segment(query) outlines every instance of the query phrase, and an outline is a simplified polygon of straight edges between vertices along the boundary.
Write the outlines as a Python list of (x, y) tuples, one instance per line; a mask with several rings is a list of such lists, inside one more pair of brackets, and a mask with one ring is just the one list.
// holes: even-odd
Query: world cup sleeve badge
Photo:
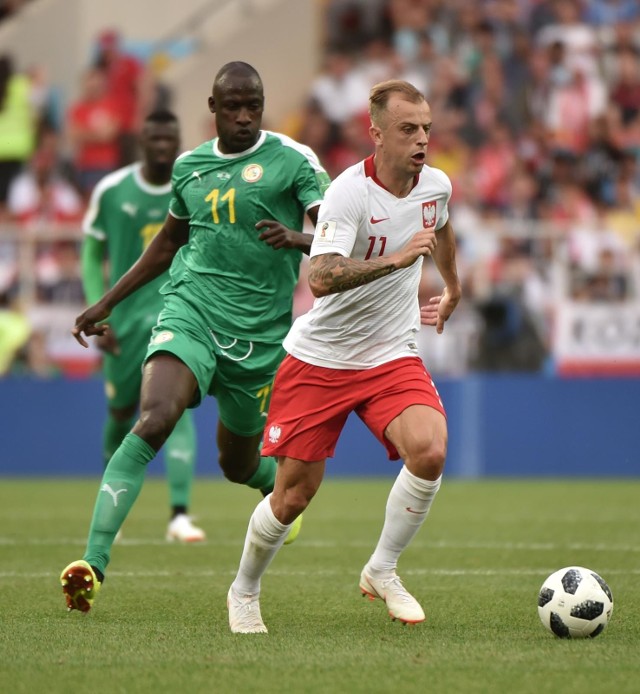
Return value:
[(330, 243), (334, 241), (337, 225), (336, 221), (326, 221), (317, 223), (315, 231), (315, 240), (321, 243)]
[(426, 230), (435, 227), (436, 221), (436, 201), (422, 202), (422, 216), (423, 226)]

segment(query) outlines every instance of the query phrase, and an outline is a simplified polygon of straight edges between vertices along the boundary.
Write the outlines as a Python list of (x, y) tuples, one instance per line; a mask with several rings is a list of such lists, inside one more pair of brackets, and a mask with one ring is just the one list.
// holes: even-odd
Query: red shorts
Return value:
[(414, 405), (425, 405), (433, 408), (445, 415), (444, 407), (432, 379), (421, 360), (416, 357), (401, 358), (367, 370), (340, 370), (312, 365), (287, 355), (281, 364), (276, 375), (264, 435), (262, 455), (285, 456), (306, 461), (317, 461), (333, 456), (337, 441), (349, 414), (354, 411), (387, 450), (390, 459), (396, 460), (400, 457), (394, 445), (383, 435), (389, 423), (408, 407)]

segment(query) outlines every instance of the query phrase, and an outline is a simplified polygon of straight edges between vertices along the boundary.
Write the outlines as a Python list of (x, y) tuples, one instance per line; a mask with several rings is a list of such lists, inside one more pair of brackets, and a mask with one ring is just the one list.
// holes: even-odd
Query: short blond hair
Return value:
[(371, 121), (373, 125), (379, 126), (381, 117), (386, 110), (389, 99), (392, 94), (400, 94), (406, 100), (412, 103), (419, 103), (426, 100), (424, 95), (413, 85), (408, 82), (401, 80), (387, 80), (373, 86), (370, 92), (369, 101), (369, 113)]

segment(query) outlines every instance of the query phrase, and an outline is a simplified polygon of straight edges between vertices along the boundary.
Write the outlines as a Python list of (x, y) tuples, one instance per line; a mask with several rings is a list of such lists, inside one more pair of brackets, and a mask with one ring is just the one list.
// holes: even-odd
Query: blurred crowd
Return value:
[[(366, 99), (372, 83), (391, 78), (404, 78), (422, 89), (430, 104), (434, 122), (427, 163), (445, 171), (453, 181), (452, 220), (460, 243), (459, 254), (467, 301), (474, 311), (453, 316), (477, 334), (474, 350), (465, 357), (477, 368), (540, 369), (546, 361), (553, 329), (554, 305), (560, 296), (583, 302), (620, 302), (636, 299), (640, 236), (640, 3), (634, 0), (331, 0), (327, 5), (324, 68), (310, 86), (309, 98), (294, 127), (295, 134), (315, 149), (333, 177), (371, 152)], [(437, 278), (425, 273), (424, 296), (437, 294)]]
[[(50, 83), (45, 65), (34, 65), (18, 71), (10, 54), (0, 54), (0, 230), (0, 325), (0, 353), (10, 354), (17, 344), (28, 351), (22, 355), (28, 369), (46, 373), (59, 370), (59, 359), (46, 359), (47, 351), (41, 347), (56, 341), (51, 335), (52, 317), (58, 311), (65, 323), (84, 301), (79, 269), (80, 223), (94, 186), (105, 175), (136, 160), (139, 127), (145, 114), (154, 108), (168, 106), (168, 90), (156, 80), (151, 66), (124, 50), (119, 33), (109, 28), (98, 35), (87, 65), (80, 71), (78, 92), (65, 104), (57, 85)], [(24, 249), (35, 250), (25, 266)], [(41, 309), (48, 305), (54, 308), (48, 312)], [(4, 360), (0, 356), (0, 375)], [(29, 245), (18, 243), (28, 239)], [(37, 348), (32, 357), (31, 347)]]
[[(427, 163), (445, 171), (453, 182), (451, 217), (459, 240), (459, 260), (466, 298), (453, 320), (451, 341), (426, 345), (432, 354), (443, 353), (433, 370), (453, 371), (457, 368), (540, 370), (548, 363), (555, 306), (560, 297), (577, 302), (621, 302), (637, 301), (640, 225), (640, 2), (628, 0), (324, 0), (323, 63), (299, 111), (279, 127), (314, 149), (333, 178), (371, 152), (367, 106), (369, 88), (387, 78), (403, 78), (421, 88), (430, 103), (434, 122)], [(136, 158), (136, 136), (142, 116), (160, 101), (166, 107), (170, 96), (155, 80), (152, 68), (124, 50), (118, 32), (106, 30), (96, 38), (95, 49), (82, 72), (77, 96), (65, 105), (42, 65), (16, 72), (9, 55), (0, 56), (0, 223), (50, 230), (53, 239), (38, 246), (34, 283), (36, 301), (47, 304), (82, 304), (76, 241), (55, 241), (55, 228), (78, 224), (93, 186), (103, 175)], [(15, 246), (0, 237), (0, 300), (7, 310), (19, 293), (19, 264)], [(424, 272), (423, 296), (439, 293), (437, 277), (430, 267)], [(310, 299), (301, 283), (295, 310), (304, 310)]]

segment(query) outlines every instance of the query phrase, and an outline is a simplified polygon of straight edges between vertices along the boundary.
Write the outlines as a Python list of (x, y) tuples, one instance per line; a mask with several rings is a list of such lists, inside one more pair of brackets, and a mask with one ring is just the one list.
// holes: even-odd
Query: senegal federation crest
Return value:
[(151, 343), (155, 345), (162, 344), (171, 341), (174, 337), (173, 332), (169, 331), (162, 331), (152, 336)]
[(252, 163), (254, 164), (247, 164), (242, 171), (242, 176), (243, 180), (249, 183), (254, 183), (261, 179), (263, 174), (263, 168), (258, 164)]

